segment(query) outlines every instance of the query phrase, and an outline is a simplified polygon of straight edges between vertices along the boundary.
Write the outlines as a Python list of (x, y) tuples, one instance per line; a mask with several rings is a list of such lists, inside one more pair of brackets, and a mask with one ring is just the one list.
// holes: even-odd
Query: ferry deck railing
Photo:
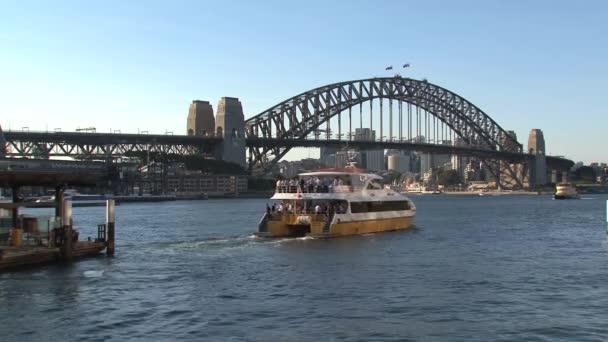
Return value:
[(280, 186), (276, 187), (276, 193), (334, 193), (351, 193), (363, 189), (359, 187), (354, 187), (351, 185), (331, 185), (306, 185), (302, 186), (298, 185), (288, 185)]

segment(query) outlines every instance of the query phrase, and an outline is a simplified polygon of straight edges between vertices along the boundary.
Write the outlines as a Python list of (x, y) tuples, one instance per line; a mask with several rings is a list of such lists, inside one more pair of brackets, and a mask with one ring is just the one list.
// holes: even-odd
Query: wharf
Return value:
[[(10, 188), (12, 193), (12, 202), (0, 202), (0, 272), (11, 270), (19, 270), (27, 267), (57, 262), (64, 262), (83, 257), (97, 255), (104, 250), (110, 256), (114, 255), (115, 245), (115, 226), (114, 207), (115, 203), (113, 199), (105, 201), (106, 207), (105, 224), (97, 224), (97, 238), (80, 241), (78, 230), (73, 228), (72, 209), (72, 201), (64, 198), (64, 189), (69, 186), (95, 186), (105, 175), (99, 168), (82, 167), (78, 162), (71, 163), (62, 161), (58, 167), (47, 161), (1, 159), (8, 167), (0, 169), (0, 187)], [(26, 202), (18, 193), (22, 186), (43, 186), (55, 188), (54, 215), (41, 217), (18, 214), (21, 208), (47, 206), (51, 203)]]
[[(18, 247), (2, 245), (0, 248), (0, 272), (40, 265), (63, 261), (61, 247), (32, 246), (22, 246)], [(106, 249), (106, 243), (97, 241), (79, 241), (73, 246), (72, 253), (72, 258), (79, 258), (96, 255)]]

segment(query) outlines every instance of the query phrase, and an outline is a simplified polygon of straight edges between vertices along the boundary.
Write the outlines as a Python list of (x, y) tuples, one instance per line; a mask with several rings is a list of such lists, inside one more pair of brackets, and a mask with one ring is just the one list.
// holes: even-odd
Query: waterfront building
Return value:
[[(204, 194), (211, 195), (228, 195), (246, 192), (248, 188), (247, 176), (243, 175), (212, 175), (194, 171), (186, 171), (186, 172), (167, 175), (166, 179), (167, 185), (167, 193), (184, 196)], [(150, 192), (154, 189), (146, 189), (144, 184), (144, 192)]]

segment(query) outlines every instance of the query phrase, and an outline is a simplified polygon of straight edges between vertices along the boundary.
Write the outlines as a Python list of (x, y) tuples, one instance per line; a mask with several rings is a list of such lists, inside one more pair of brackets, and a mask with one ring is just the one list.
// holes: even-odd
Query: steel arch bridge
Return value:
[[(525, 170), (509, 162), (513, 154), (523, 154), (523, 148), (513, 135), (504, 129), (487, 114), (462, 96), (427, 81), (396, 76), (392, 77), (365, 79), (336, 83), (312, 89), (284, 101), (247, 120), (246, 129), (248, 139), (291, 140), (322, 139), (321, 134), (329, 141), (335, 136), (338, 140), (375, 140), (384, 143), (429, 143), (437, 145), (453, 144), (455, 138), (460, 145), (491, 151), (493, 158), (482, 159), (488, 169), (497, 180), (510, 179), (513, 184), (501, 184), (505, 186), (521, 186)], [(262, 146), (249, 146), (249, 163), (267, 171), (291, 149), (288, 143)], [(367, 127), (379, 133), (379, 137), (369, 136), (365, 137), (353, 133), (353, 129)]]

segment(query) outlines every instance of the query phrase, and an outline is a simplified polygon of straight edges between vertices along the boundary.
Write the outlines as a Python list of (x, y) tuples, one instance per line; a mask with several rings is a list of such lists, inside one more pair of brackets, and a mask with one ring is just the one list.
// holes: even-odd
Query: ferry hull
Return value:
[(328, 238), (344, 236), (357, 235), (375, 233), (401, 230), (405, 230), (414, 227), (414, 217), (400, 217), (396, 218), (377, 219), (364, 221), (345, 222), (335, 223), (331, 225), (329, 232), (325, 233), (322, 231), (315, 231), (311, 230), (310, 236), (317, 238)]
[(414, 216), (406, 216), (404, 217), (386, 218), (361, 221), (337, 222), (330, 225), (328, 230), (324, 222), (314, 221), (309, 224), (304, 225), (300, 224), (293, 224), (288, 220), (272, 221), (268, 221), (264, 230), (256, 233), (257, 236), (264, 237), (277, 237), (308, 236), (316, 238), (332, 238), (336, 237), (367, 234), (391, 231), (404, 230), (415, 227)]
[(581, 197), (578, 195), (554, 195), (554, 199), (557, 200), (575, 199), (579, 199)]

